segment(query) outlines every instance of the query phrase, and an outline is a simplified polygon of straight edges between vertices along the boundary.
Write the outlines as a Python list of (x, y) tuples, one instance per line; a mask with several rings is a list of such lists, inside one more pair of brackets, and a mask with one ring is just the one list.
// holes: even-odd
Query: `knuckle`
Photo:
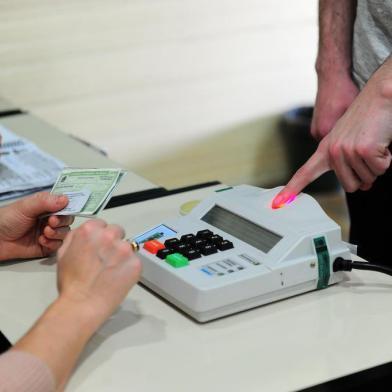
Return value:
[(43, 234), (48, 237), (50, 237), (54, 235), (55, 234), (55, 230), (54, 230), (49, 226), (45, 226), (44, 231), (43, 229)]
[(102, 219), (92, 219), (91, 221), (97, 226), (102, 227), (106, 227), (106, 222)]
[(131, 246), (126, 242), (122, 241), (117, 244), (117, 252), (120, 257), (125, 259), (131, 257), (132, 253)]
[(329, 152), (328, 150), (329, 155), (333, 160), (337, 160), (340, 157), (341, 153), (341, 148), (338, 144), (334, 143), (336, 144), (332, 144), (329, 148)]
[(48, 224), (52, 227), (57, 227), (59, 225), (60, 221), (60, 217), (55, 215), (49, 217), (47, 223), (48, 221)]
[(383, 174), (390, 166), (391, 162), (390, 158), (389, 160), (382, 160), (380, 166), (380, 167), (383, 171)]
[(352, 157), (353, 155), (353, 150), (349, 145), (345, 144), (344, 143), (341, 147), (341, 153), (345, 154), (343, 155), (347, 157)]
[(366, 190), (368, 190), (372, 187), (373, 183), (374, 182), (369, 182), (362, 184), (360, 188), (362, 190), (368, 191)]
[(347, 182), (345, 187), (346, 191), (346, 192), (351, 193), (355, 192), (358, 188), (358, 184), (356, 184), (352, 182)]
[(78, 229), (81, 235), (87, 238), (88, 237), (89, 237), (94, 230), (97, 230), (97, 228), (94, 222), (95, 221), (90, 220), (90, 221), (83, 223)]
[(390, 162), (386, 160), (379, 160), (375, 159), (377, 160), (368, 160), (368, 162), (372, 162), (370, 164), (374, 173), (378, 176), (383, 175), (389, 167), (390, 166)]
[(116, 234), (113, 230), (107, 229), (105, 231), (104, 229), (101, 235), (101, 241), (102, 241), (104, 245), (108, 245), (113, 244), (113, 243), (116, 239)]
[(97, 221), (93, 219), (90, 220), (84, 223), (85, 226), (87, 230), (96, 230), (99, 226)]
[(124, 235), (124, 230), (118, 225), (111, 225), (107, 227), (107, 230), (111, 232), (114, 238), (119, 239)]
[(369, 145), (364, 143), (360, 143), (362, 144), (358, 144), (355, 149), (356, 154), (357, 154), (362, 157), (365, 158), (369, 157), (371, 152), (371, 149)]
[(376, 166), (376, 168), (378, 176), (380, 176), (384, 174), (388, 168), (383, 164), (380, 164)]
[(78, 228), (78, 232), (79, 231), (81, 235), (83, 235), (87, 236), (90, 233), (91, 229), (90, 231), (90, 226), (88, 222), (87, 222), (83, 224)]
[(125, 232), (124, 228), (119, 225), (114, 225), (116, 231), (118, 235), (118, 236), (122, 238), (125, 234)]

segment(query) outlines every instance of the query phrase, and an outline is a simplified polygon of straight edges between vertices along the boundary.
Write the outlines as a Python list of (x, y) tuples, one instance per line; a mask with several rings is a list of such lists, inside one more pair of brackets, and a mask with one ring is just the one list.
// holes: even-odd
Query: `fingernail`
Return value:
[(291, 203), (296, 197), (296, 195), (294, 194), (278, 194), (275, 198), (272, 203), (272, 207), (273, 209), (277, 209), (282, 207), (287, 204)]

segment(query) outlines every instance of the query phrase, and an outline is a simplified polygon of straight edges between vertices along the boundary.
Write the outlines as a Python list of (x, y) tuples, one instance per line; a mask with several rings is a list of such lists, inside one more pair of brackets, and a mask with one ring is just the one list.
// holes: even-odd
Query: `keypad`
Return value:
[(144, 244), (144, 248), (149, 252), (156, 255), (160, 259), (164, 260), (173, 267), (178, 268), (189, 265), (189, 261), (195, 260), (207, 256), (234, 248), (234, 246), (232, 242), (225, 239), (221, 236), (212, 232), (211, 230), (205, 229), (197, 232), (196, 235), (191, 233), (182, 235), (180, 239), (176, 238), (168, 238), (163, 244), (156, 240), (149, 241)]

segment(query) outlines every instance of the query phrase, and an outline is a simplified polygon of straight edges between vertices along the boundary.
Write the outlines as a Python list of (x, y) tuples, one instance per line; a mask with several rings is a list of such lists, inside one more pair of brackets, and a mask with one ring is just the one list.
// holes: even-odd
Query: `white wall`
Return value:
[(64, 130), (89, 140), (106, 149), (112, 157), (129, 166), (141, 168), (167, 156), (180, 147), (221, 132), (226, 129), (302, 103), (311, 103), (315, 93), (314, 61), (317, 42), (317, 1), (307, 0), (55, 0), (0, 0), (0, 95), (33, 112)]

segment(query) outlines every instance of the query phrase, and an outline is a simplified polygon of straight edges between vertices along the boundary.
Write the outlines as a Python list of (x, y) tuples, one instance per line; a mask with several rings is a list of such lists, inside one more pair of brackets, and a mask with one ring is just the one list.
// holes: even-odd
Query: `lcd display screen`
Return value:
[(177, 232), (162, 224), (155, 228), (150, 230), (147, 232), (135, 238), (134, 241), (138, 243), (139, 245), (143, 243), (154, 239), (158, 240), (163, 237), (171, 237), (176, 236)]
[(281, 236), (244, 218), (237, 215), (219, 206), (216, 205), (206, 213), (201, 219), (203, 221), (221, 230), (266, 253), (268, 253), (282, 238)]

